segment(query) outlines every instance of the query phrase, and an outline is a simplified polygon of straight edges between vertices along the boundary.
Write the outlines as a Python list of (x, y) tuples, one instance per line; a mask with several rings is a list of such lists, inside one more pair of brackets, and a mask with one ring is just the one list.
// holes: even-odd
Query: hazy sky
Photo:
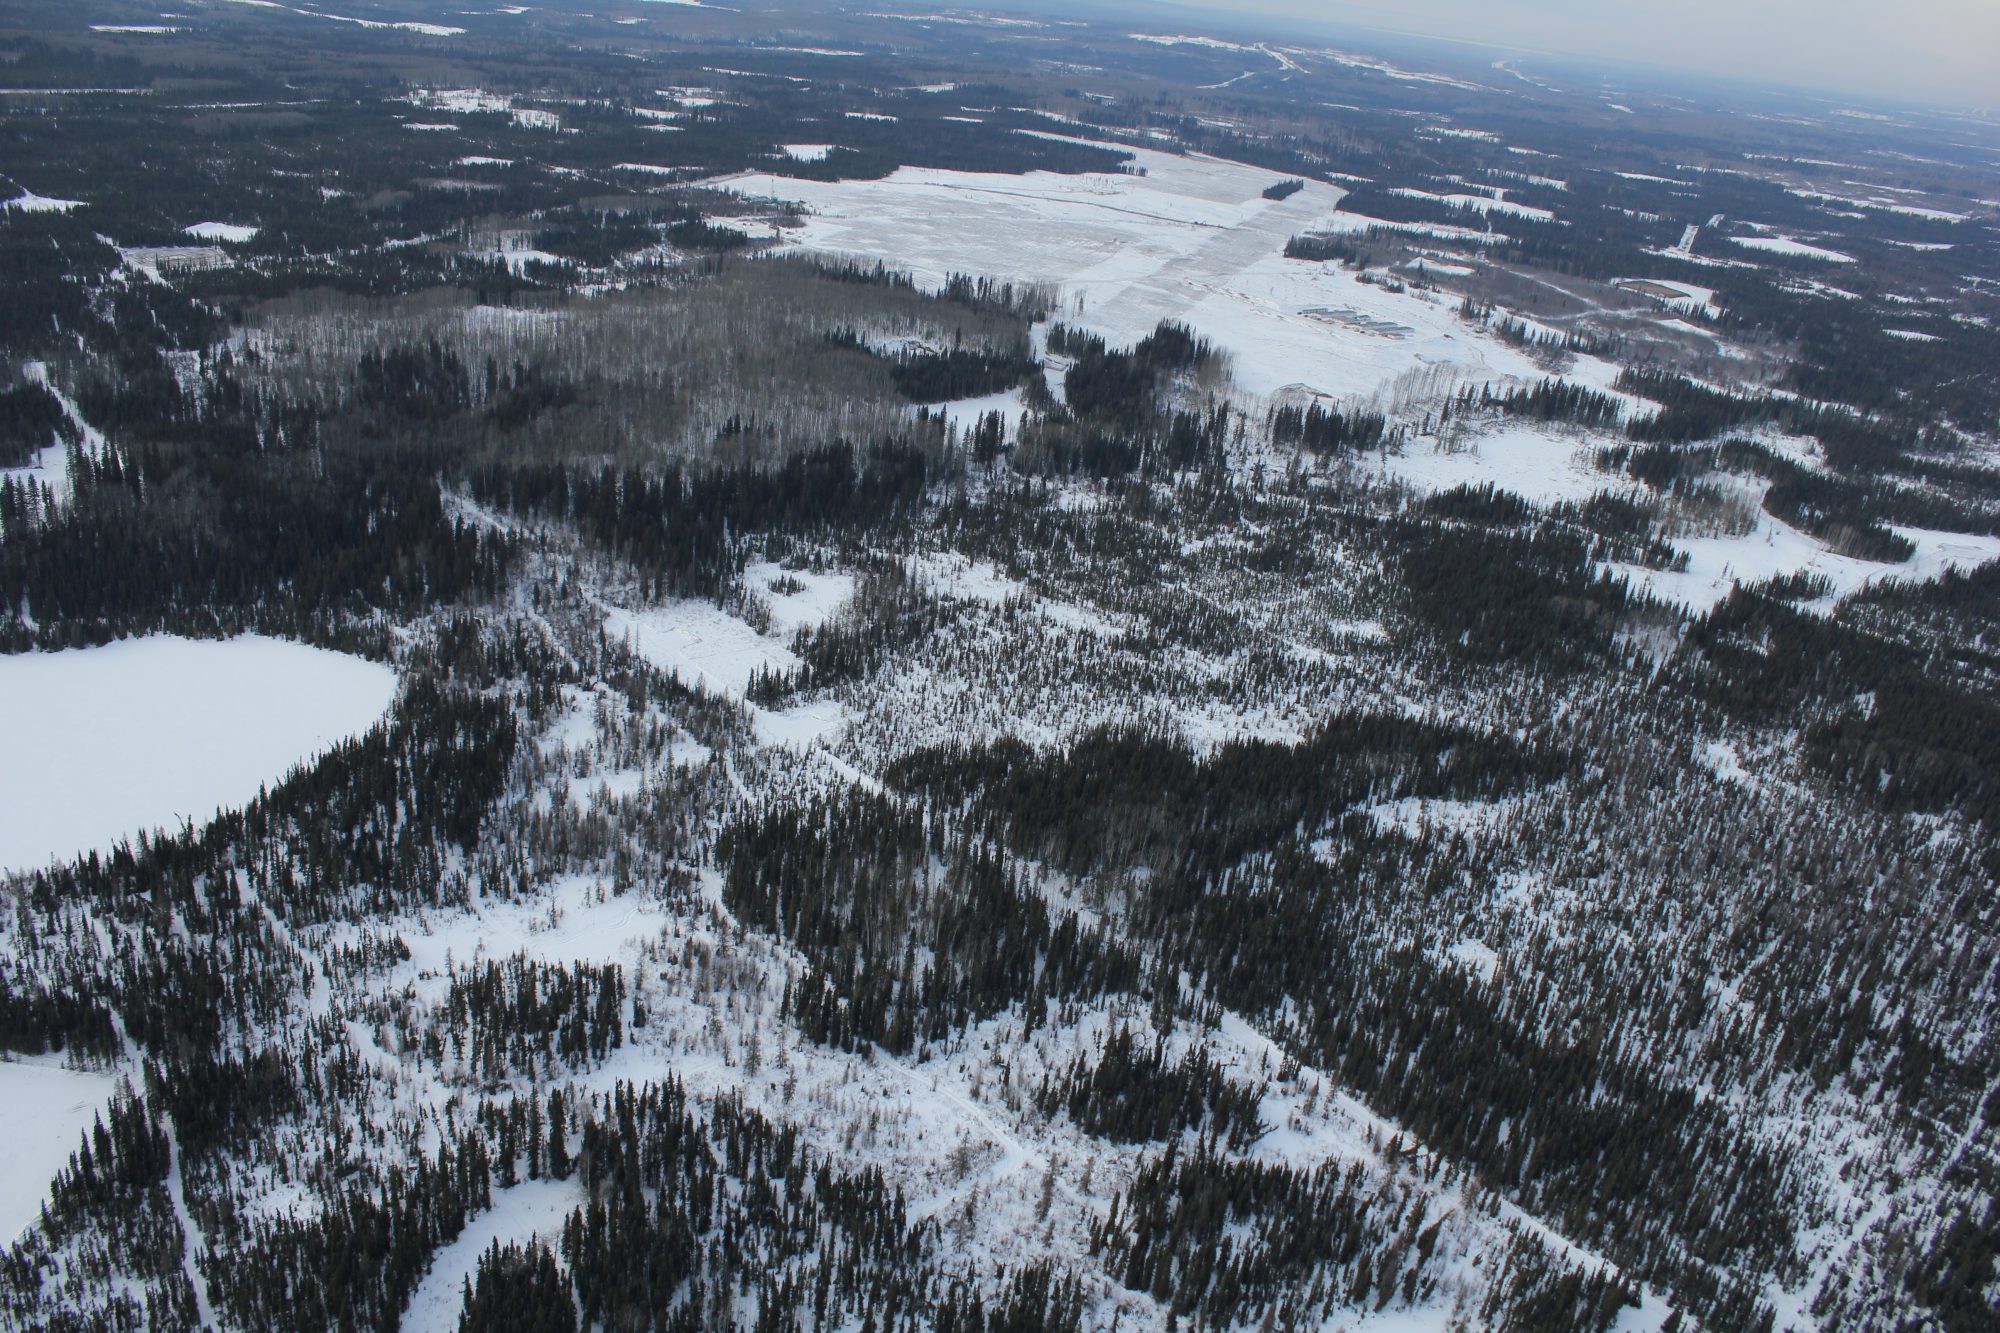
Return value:
[(1321, 24), (1356, 24), (1587, 56), (1601, 56), (1789, 84), (1987, 108), (2000, 107), (2000, 0), (1400, 0), (1198, 0), (1190, 7), (1248, 15), (1293, 17)]

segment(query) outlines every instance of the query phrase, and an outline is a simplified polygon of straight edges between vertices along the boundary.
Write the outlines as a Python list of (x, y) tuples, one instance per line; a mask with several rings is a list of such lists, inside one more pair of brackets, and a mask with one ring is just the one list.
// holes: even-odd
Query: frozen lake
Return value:
[(83, 650), (0, 656), (0, 853), (0, 873), (21, 871), (112, 845), (145, 830), (204, 822), (219, 810), (244, 805), (298, 764), (369, 728), (388, 710), (397, 682), (391, 668), (350, 655), (257, 636), (206, 642), (157, 635)]

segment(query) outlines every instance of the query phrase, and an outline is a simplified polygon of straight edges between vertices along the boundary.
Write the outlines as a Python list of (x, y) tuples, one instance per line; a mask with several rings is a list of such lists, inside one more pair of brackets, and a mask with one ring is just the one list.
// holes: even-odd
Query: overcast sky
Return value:
[(2000, 0), (1373, 0), (1198, 0), (1191, 8), (1248, 15), (1293, 17), (1319, 24), (1351, 24), (1512, 45), (1581, 56), (1600, 56), (1788, 84), (1986, 108), (2000, 107)]

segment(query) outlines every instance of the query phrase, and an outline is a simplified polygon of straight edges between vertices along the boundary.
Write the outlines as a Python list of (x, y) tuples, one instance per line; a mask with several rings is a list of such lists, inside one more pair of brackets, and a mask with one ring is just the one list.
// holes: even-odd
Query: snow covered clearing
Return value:
[(85, 851), (104, 849), (141, 831), (204, 822), (219, 809), (243, 804), (305, 760), (374, 725), (394, 699), (395, 675), (388, 667), (344, 654), (254, 635), (218, 642), (155, 636), (93, 648), (0, 657), (0, 723), (8, 737), (8, 761), (0, 767), (0, 873), (30, 870)]
[(183, 233), (197, 239), (238, 244), (245, 243), (255, 238), (259, 231), (257, 226), (210, 221), (193, 224), (182, 229)]
[(26, 213), (66, 212), (85, 206), (83, 201), (70, 200), (43, 196), (25, 189), (21, 194), (0, 202), (0, 211), (18, 211)]
[[(1912, 204), (1902, 199), (1884, 197), (1880, 194), (1869, 196), (1842, 195), (1807, 189), (1787, 189), (1791, 196), (1831, 206), (1866, 209), (1945, 223), (1961, 223), (1969, 219), (1970, 214)], [(1876, 188), (1895, 194), (1922, 196), (1921, 192), (1900, 190), (1885, 186)]]
[(796, 631), (826, 622), (854, 594), (852, 575), (791, 574), (767, 563), (748, 568), (744, 582), (771, 608), (770, 631), (762, 634), (752, 624), (706, 601), (684, 600), (635, 611), (605, 606), (607, 634), (629, 640), (635, 653), (690, 687), (740, 700), (758, 671), (789, 671), (800, 664), (788, 645)]
[[(411, 1333), (453, 1333), (459, 1326), (466, 1283), (475, 1275), (480, 1257), (492, 1244), (524, 1243), (538, 1237), (555, 1249), (559, 1245), (561, 1228), (571, 1212), (586, 1202), (578, 1180), (557, 1181), (546, 1179), (523, 1181), (513, 1187), (494, 1191), (492, 1208), (473, 1217), (456, 1239), (441, 1249), (412, 1297), (400, 1326)], [(687, 3), (691, 0), (651, 0), (655, 3)]]
[(963, 436), (979, 425), (990, 414), (997, 412), (1002, 415), (1006, 433), (1011, 438), (1018, 429), (1021, 421), (1028, 411), (1020, 389), (1016, 388), (989, 395), (939, 404), (929, 409), (934, 413), (941, 412), (947, 422)]
[(1587, 436), (1516, 420), (1505, 419), (1449, 442), (1427, 439), (1414, 440), (1400, 453), (1370, 455), (1363, 465), (1423, 492), (1444, 491), (1463, 485), (1491, 485), (1541, 505), (1567, 500), (1579, 501), (1603, 491), (1619, 489), (1619, 479), (1596, 469), (1593, 459), (1597, 444)]
[[(59, 504), (65, 502), (71, 495), (68, 448), (59, 439), (37, 452), (32, 462), (22, 468), (0, 469), (0, 476), (11, 477), (17, 484), (30, 483), (45, 487), (51, 500)], [(46, 363), (29, 361), (22, 366), (22, 379), (45, 386), (53, 395), (80, 439), (83, 451), (93, 458), (99, 457), (108, 444), (104, 436), (84, 419), (74, 400), (48, 379)]]
[(415, 88), (400, 100), (425, 109), (452, 114), (483, 113), (506, 113), (512, 108), (510, 97), (475, 88)]
[(0, 1157), (0, 1244), (9, 1244), (37, 1221), (56, 1172), (64, 1168), (115, 1092), (119, 1081), (110, 1074), (69, 1069), (52, 1058), (0, 1059), (0, 1138), (8, 1147)]
[(1619, 278), (1613, 280), (1613, 285), (1621, 289), (1653, 298), (1667, 308), (1687, 313), (1701, 312), (1711, 318), (1718, 318), (1721, 312), (1714, 289), (1703, 287), (1677, 280), (1671, 282), (1653, 278)]
[(821, 143), (817, 144), (779, 144), (779, 151), (785, 156), (793, 160), (803, 162), (814, 162), (823, 161), (838, 145)]
[(226, 0), (226, 2), (262, 9), (277, 9), (300, 16), (322, 19), (369, 29), (403, 31), (425, 36), (444, 37), (463, 35), (466, 30), (461, 27), (423, 22), (366, 20), (313, 9), (303, 9), (277, 3), (273, 0)]
[(1441, 836), (1456, 834), (1475, 836), (1480, 828), (1495, 820), (1507, 807), (1507, 803), (1411, 797), (1366, 807), (1362, 812), (1381, 830), (1396, 832), (1413, 839), (1435, 834)]
[[(1033, 1105), (1032, 1091), (1125, 1028), (1153, 1040), (1149, 1010), (1133, 999), (1100, 1001), (1028, 1030), (1018, 1005), (907, 1057), (872, 1048), (853, 1053), (803, 1040), (781, 1017), (779, 997), (804, 966), (799, 954), (765, 935), (735, 930), (713, 873), (701, 884), (708, 911), (668, 910), (647, 895), (615, 896), (587, 877), (562, 881), (548, 902), (496, 902), (392, 923), (411, 952), (381, 983), (427, 1006), (444, 1001), (452, 969), (525, 951), (538, 960), (622, 961), (650, 1015), (606, 1060), (576, 1072), (570, 1087), (592, 1093), (673, 1075), (698, 1105), (729, 1095), (799, 1127), (803, 1142), (832, 1161), (877, 1167), (908, 1200), (911, 1221), (936, 1220), (938, 1243), (983, 1272), (1082, 1247), (1112, 1194), (1129, 1186), (1140, 1157), (1159, 1144), (1120, 1144), (1084, 1133), (1063, 1112), (1046, 1116)], [(1371, 1180), (1415, 1182), (1423, 1171), (1422, 1154), (1388, 1149), (1400, 1129), (1340, 1092), (1326, 1072), (1295, 1064), (1243, 1018), (1227, 1011), (1213, 1029), (1177, 1024), (1164, 1034), (1168, 1059), (1202, 1047), (1231, 1083), (1264, 1086), (1255, 1159), (1297, 1167), (1353, 1163)], [(583, 1197), (573, 1181), (528, 1181), (502, 1191), (433, 1262), (405, 1313), (405, 1326), (418, 1330), (454, 1328), (464, 1281), (487, 1246), (553, 1235)], [(1478, 1258), (1506, 1244), (1515, 1226), (1462, 1190), (1452, 1187), (1431, 1203), (1445, 1279), (1430, 1297), (1348, 1323), (1350, 1329), (1445, 1329), (1454, 1303), (1479, 1291)], [(356, 1022), (349, 1027), (383, 1072), (394, 1071), (399, 1114), (429, 1122), (464, 1091), (462, 1069), (431, 1070), (377, 1040), (384, 1028)], [(1158, 1326), (1162, 1312), (1147, 1297), (1106, 1282), (1092, 1287), (1092, 1325)]]
[(1419, 273), (1447, 276), (1466, 277), (1475, 275), (1479, 270), (1471, 266), (1444, 261), (1429, 259), (1420, 256), (1404, 262), (1403, 267)]
[(1791, 257), (1810, 258), (1832, 263), (1851, 264), (1855, 262), (1852, 256), (1785, 237), (1750, 236), (1728, 238), (1734, 243), (1745, 248)]
[(1699, 756), (1700, 761), (1721, 781), (1733, 783), (1747, 783), (1755, 780), (1744, 766), (1736, 746), (1728, 741), (1715, 741), (1706, 746)]
[[(1737, 585), (1800, 574), (1824, 577), (1832, 591), (1805, 609), (1828, 610), (1839, 601), (1877, 582), (1923, 582), (1936, 579), (1949, 570), (1967, 571), (2000, 558), (2000, 537), (1900, 527), (1891, 528), (1917, 548), (1910, 559), (1895, 565), (1838, 554), (1821, 541), (1757, 509), (1755, 527), (1741, 536), (1682, 536), (1671, 543), (1690, 558), (1686, 571), (1659, 571), (1613, 564), (1613, 570), (1630, 578), (1634, 586), (1665, 602), (1685, 605), (1693, 614), (1701, 614), (1728, 596)], [(1762, 486), (1746, 487), (1747, 497), (1761, 498)]]
[(1464, 939), (1455, 943), (1444, 952), (1446, 960), (1478, 976), (1482, 982), (1490, 983), (1499, 969), (1500, 957), (1491, 947), (1476, 939)]
[(1366, 229), (1375, 220), (1334, 212), (1342, 192), (1316, 181), (1284, 201), (1266, 200), (1261, 191), (1284, 177), (1263, 169), (1204, 156), (1132, 149), (1136, 173), (1004, 175), (904, 168), (881, 180), (807, 181), (764, 174), (731, 175), (711, 182), (746, 196), (797, 201), (808, 210), (804, 226), (789, 234), (789, 248), (844, 254), (906, 268), (925, 286), (938, 288), (953, 271), (1056, 285), (1063, 294), (1060, 318), (1120, 346), (1135, 343), (1165, 319), (1184, 320), (1233, 356), (1236, 381), (1248, 393), (1266, 396), (1293, 384), (1330, 396), (1368, 395), (1416, 362), (1463, 366), (1470, 377), (1532, 377), (1542, 373), (1527, 355), (1471, 331), (1458, 319), (1455, 304), (1366, 282), (1338, 267), (1283, 258), (1285, 242), (1302, 231)]
[(909, 571), (941, 595), (963, 601), (981, 602), (991, 606), (1031, 608), (1033, 612), (1055, 624), (1108, 639), (1118, 639), (1123, 631), (1101, 613), (1070, 603), (1041, 599), (1027, 586), (1011, 578), (988, 561), (971, 561), (954, 553), (927, 553), (910, 558)]
[(1393, 195), (1427, 200), (1480, 213), (1498, 212), (1543, 221), (1555, 221), (1555, 215), (1549, 210), (1515, 203), (1488, 195), (1461, 193), (1444, 194), (1403, 187), (1390, 190)]
[(1481, 85), (1441, 74), (1408, 70), (1381, 59), (1333, 49), (1303, 50), (1292, 48), (1297, 53), (1321, 58), (1343, 66), (1373, 72), (1396, 81), (1431, 84), (1473, 91), (1488, 91)]
[(637, 610), (604, 604), (606, 634), (627, 642), (638, 656), (690, 687), (743, 704), (750, 713), (754, 733), (761, 745), (809, 750), (837, 734), (850, 720), (844, 708), (833, 700), (814, 700), (776, 711), (746, 702), (748, 687), (759, 672), (788, 673), (801, 664), (789, 645), (795, 633), (830, 621), (853, 596), (855, 582), (850, 574), (789, 571), (763, 561), (746, 568), (743, 585), (769, 612), (769, 631), (762, 632), (742, 618), (705, 601), (683, 600)]
[(1185, 46), (1234, 51), (1247, 51), (1257, 49), (1240, 43), (1204, 36), (1135, 34), (1130, 34), (1131, 40), (1163, 46)]

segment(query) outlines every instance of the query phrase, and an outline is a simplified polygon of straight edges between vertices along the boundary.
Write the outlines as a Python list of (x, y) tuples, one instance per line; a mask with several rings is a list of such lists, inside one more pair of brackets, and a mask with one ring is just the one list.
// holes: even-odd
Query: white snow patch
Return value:
[(0, 210), (20, 211), (25, 213), (66, 212), (84, 206), (83, 201), (69, 200), (38, 195), (32, 191), (25, 190), (19, 195), (0, 202)]
[(626, 639), (639, 656), (688, 687), (741, 700), (754, 676), (761, 670), (784, 672), (798, 667), (798, 659), (780, 638), (763, 636), (749, 624), (706, 601), (685, 600), (635, 611), (606, 606), (606, 631), (613, 639)]
[[(788, 570), (768, 561), (758, 561), (747, 566), (743, 575), (746, 586), (757, 592), (770, 608), (773, 631), (788, 639), (799, 630), (816, 627), (829, 621), (855, 594), (855, 580), (852, 574), (841, 572), (815, 572), (808, 570)], [(781, 587), (795, 590), (779, 592)]]
[(193, 224), (182, 229), (183, 233), (197, 239), (241, 244), (254, 239), (260, 229), (256, 226), (211, 221)]
[(1733, 743), (1725, 741), (1715, 741), (1702, 748), (1698, 758), (1720, 780), (1735, 784), (1747, 784), (1753, 781), (1753, 777), (1743, 764), (1737, 749)]
[(1318, 181), (1284, 201), (1266, 200), (1261, 191), (1282, 177), (1262, 169), (1203, 156), (1133, 149), (1133, 164), (1146, 174), (1107, 173), (1006, 175), (904, 168), (881, 180), (817, 182), (763, 174), (724, 176), (710, 182), (749, 197), (797, 200), (807, 211), (803, 226), (787, 234), (790, 248), (850, 255), (905, 268), (926, 287), (939, 287), (953, 271), (1051, 284), (1061, 289), (1060, 318), (1120, 346), (1135, 343), (1166, 318), (1187, 322), (1233, 355), (1237, 385), (1250, 394), (1269, 395), (1296, 384), (1329, 396), (1367, 395), (1418, 363), (1463, 367), (1467, 376), (1536, 378), (1544, 373), (1526, 354), (1465, 327), (1453, 303), (1371, 282), (1341, 267), (1285, 259), (1284, 243), (1300, 232), (1364, 230), (1376, 220), (1335, 212), (1342, 192)]
[(1130, 33), (1130, 40), (1164, 46), (1188, 46), (1231, 51), (1248, 51), (1256, 49), (1239, 43), (1210, 37), (1182, 35), (1157, 35)]
[(779, 144), (779, 152), (794, 160), (804, 162), (815, 162), (822, 161), (839, 145), (822, 144)]
[(1429, 200), (1451, 207), (1464, 209), (1480, 213), (1498, 212), (1543, 221), (1553, 221), (1555, 216), (1550, 210), (1516, 203), (1484, 194), (1454, 193), (1444, 194), (1403, 187), (1392, 189), (1389, 193), (1401, 196)]
[(1750, 236), (1728, 238), (1734, 243), (1745, 248), (1792, 257), (1810, 258), (1832, 263), (1849, 264), (1856, 262), (1852, 256), (1785, 237)]
[(1488, 483), (1540, 505), (1565, 500), (1581, 501), (1618, 484), (1594, 465), (1595, 444), (1580, 434), (1508, 418), (1481, 429), (1481, 433), (1464, 437), (1455, 447), (1442, 447), (1438, 441), (1414, 440), (1400, 453), (1369, 456), (1382, 473), (1424, 492), (1445, 491), (1461, 485), (1479, 486)]
[(1482, 941), (1468, 938), (1456, 942), (1445, 951), (1447, 961), (1462, 967), (1478, 976), (1482, 982), (1490, 983), (1497, 971), (1500, 963), (1499, 955)]
[(997, 412), (1002, 415), (1004, 432), (1010, 437), (1018, 431), (1022, 419), (1028, 412), (1019, 387), (984, 396), (931, 405), (926, 409), (934, 414), (941, 413), (950, 426), (963, 435), (968, 434), (991, 414)]
[(1470, 833), (1495, 816), (1502, 808), (1501, 803), (1411, 797), (1364, 807), (1360, 810), (1380, 829), (1397, 832), (1411, 838), (1418, 838), (1428, 834)]

